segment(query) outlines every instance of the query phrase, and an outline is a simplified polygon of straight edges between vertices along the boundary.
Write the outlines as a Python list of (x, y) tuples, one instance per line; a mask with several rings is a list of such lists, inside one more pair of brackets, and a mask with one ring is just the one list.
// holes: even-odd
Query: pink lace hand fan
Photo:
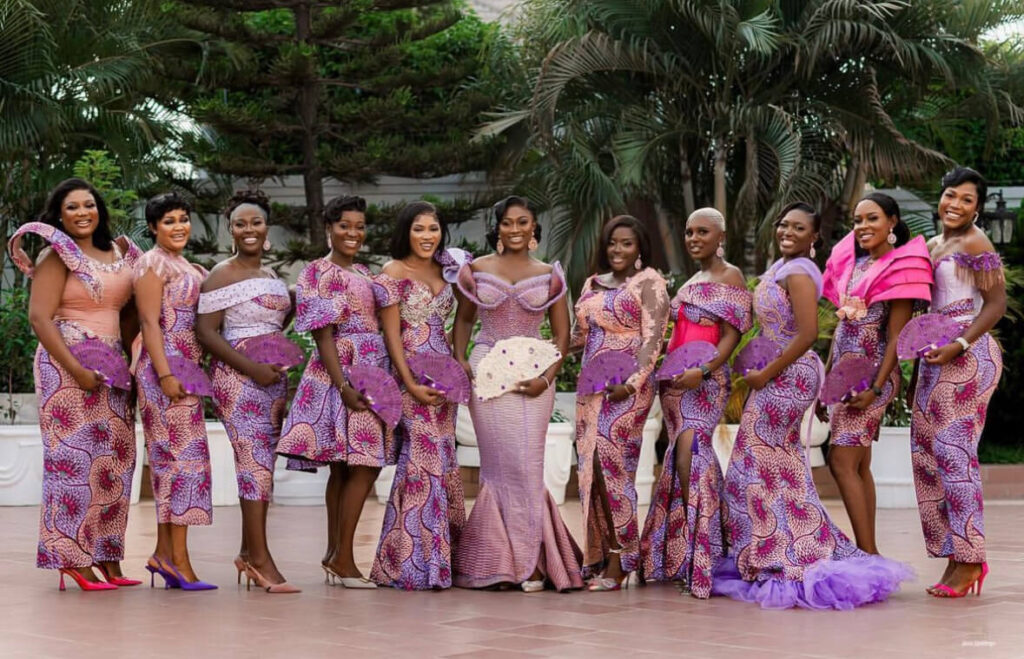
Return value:
[(751, 340), (740, 352), (735, 358), (733, 364), (733, 369), (741, 375), (745, 375), (754, 370), (761, 370), (781, 354), (781, 349), (771, 340), (761, 335)]
[(103, 375), (108, 386), (126, 390), (131, 390), (131, 375), (123, 356), (115, 349), (98, 339), (87, 339), (70, 347), (71, 354), (86, 368), (98, 372)]
[(917, 359), (927, 352), (951, 343), (961, 332), (961, 326), (951, 318), (937, 313), (928, 313), (913, 318), (905, 325), (897, 340), (897, 356), (902, 360)]
[(706, 341), (695, 340), (687, 342), (666, 355), (656, 375), (656, 380), (666, 380), (671, 379), (689, 369), (698, 367), (718, 357), (719, 353), (716, 346)]
[(401, 417), (402, 405), (401, 394), (397, 384), (391, 374), (383, 369), (370, 365), (354, 365), (345, 369), (345, 373), (350, 385), (366, 398), (371, 410), (392, 430), (397, 425)]
[(213, 386), (208, 376), (198, 364), (182, 356), (174, 356), (168, 355), (167, 360), (171, 372), (180, 382), (186, 393), (192, 395), (213, 397)]
[(831, 405), (841, 402), (845, 403), (854, 396), (870, 388), (873, 381), (877, 374), (878, 367), (873, 361), (865, 357), (852, 357), (843, 360), (832, 368), (825, 379), (820, 398), (827, 405)]
[(409, 357), (407, 361), (410, 369), (421, 384), (425, 384), (442, 392), (447, 399), (453, 402), (464, 404), (468, 404), (471, 390), (470, 382), (465, 370), (452, 356), (435, 353), (417, 353)]
[(272, 333), (247, 339), (240, 351), (255, 362), (274, 365), (287, 369), (304, 363), (305, 355), (300, 347), (280, 334)]
[(578, 378), (577, 389), (579, 394), (588, 395), (603, 392), (609, 386), (623, 384), (637, 369), (637, 363), (635, 358), (625, 353), (609, 350), (597, 354), (594, 358), (587, 360), (582, 369)]

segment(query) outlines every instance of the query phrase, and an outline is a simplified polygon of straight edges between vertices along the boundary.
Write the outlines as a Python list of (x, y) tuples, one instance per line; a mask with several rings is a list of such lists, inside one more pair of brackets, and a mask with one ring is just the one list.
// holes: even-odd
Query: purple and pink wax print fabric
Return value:
[[(34, 369), (43, 450), (43, 485), (37, 567), (48, 569), (79, 568), (102, 562), (118, 562), (124, 559), (124, 543), (136, 456), (134, 408), (129, 392), (101, 385), (90, 391), (82, 389), (72, 375), (40, 343), (35, 354)], [(131, 299), (132, 268), (142, 252), (124, 236), (115, 241), (116, 262), (104, 265), (84, 254), (70, 237), (48, 224), (33, 222), (19, 227), (8, 243), (13, 256), (19, 248), (21, 236), (31, 232), (47, 240), (69, 271), (55, 321), (64, 341), (69, 347), (87, 339), (98, 339), (123, 354), (120, 337), (110, 330), (119, 326), (120, 309)], [(32, 263), (14, 259), (19, 268), (29, 276), (33, 273)], [(63, 318), (65, 309), (74, 307), (74, 319)]]
[[(695, 597), (706, 598), (711, 594), (712, 570), (723, 556), (723, 546), (720, 509), (723, 474), (713, 447), (713, 434), (724, 410), (731, 389), (728, 363), (713, 371), (695, 390), (673, 387), (669, 381), (662, 385), (661, 401), (669, 442), (641, 538), (641, 576), (648, 581), (683, 581)], [(691, 323), (710, 328), (724, 322), (743, 334), (752, 326), (751, 293), (743, 288), (715, 282), (697, 282), (682, 286), (672, 302), (673, 315), (678, 317), (678, 323)], [(675, 468), (677, 450), (685, 450), (691, 453), (690, 468), (684, 498), (683, 482)], [(693, 434), (690, 444), (685, 446), (677, 441), (689, 429)]]
[[(985, 422), (988, 404), (1001, 376), (1002, 352), (995, 339), (988, 332), (971, 344), (969, 349), (941, 367), (920, 361), (911, 424), (912, 459), (918, 504), (927, 551), (932, 557), (949, 557), (958, 562), (979, 563), (986, 561), (983, 512), (984, 506), (978, 452), (978, 445)], [(1001, 258), (994, 251), (972, 256), (961, 252), (946, 256), (935, 263), (935, 286), (930, 312), (942, 314), (958, 322), (965, 329), (974, 321), (983, 306), (982, 293), (1004, 281)]]
[[(723, 493), (727, 555), (715, 571), (712, 592), (774, 608), (848, 609), (885, 599), (912, 575), (904, 565), (860, 551), (828, 516), (816, 492), (800, 438), (800, 426), (805, 411), (813, 404), (821, 383), (821, 362), (810, 350), (760, 390), (752, 392), (747, 401), (726, 475)], [(775, 262), (763, 276), (753, 296), (753, 307), (764, 335), (783, 349), (799, 332), (786, 284), (791, 276), (810, 276), (820, 293), (820, 273), (813, 262), (803, 258)]]
[[(462, 483), (456, 458), (455, 424), (458, 405), (448, 401), (432, 406), (421, 403), (402, 387), (402, 416), (396, 435), (399, 451), (392, 488), (385, 512), (382, 531), (370, 578), (378, 584), (409, 590), (448, 588), (452, 585), (452, 546), (458, 539), (466, 518)], [(447, 283), (435, 294), (427, 284), (413, 279), (397, 279), (381, 273), (375, 280), (388, 292), (380, 307), (399, 305), (402, 344), (406, 358), (414, 354), (429, 353), (451, 356), (452, 352), (445, 330), (445, 322), (454, 307), (454, 295), (451, 285)]]

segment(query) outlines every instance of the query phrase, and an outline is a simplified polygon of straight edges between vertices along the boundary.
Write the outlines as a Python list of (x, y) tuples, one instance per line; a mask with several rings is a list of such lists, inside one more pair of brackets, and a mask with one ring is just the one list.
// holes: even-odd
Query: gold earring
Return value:
[(528, 244), (528, 250), (532, 252), (533, 251), (535, 251), (538, 247), (538, 242), (535, 237), (533, 237)]

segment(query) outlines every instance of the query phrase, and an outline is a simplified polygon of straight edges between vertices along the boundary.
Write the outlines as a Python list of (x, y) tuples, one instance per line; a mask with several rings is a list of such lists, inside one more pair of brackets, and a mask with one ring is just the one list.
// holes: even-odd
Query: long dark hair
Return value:
[(649, 265), (651, 261), (651, 246), (649, 234), (641, 221), (631, 215), (620, 215), (610, 219), (602, 229), (601, 237), (596, 257), (596, 268), (599, 273), (609, 271), (611, 267), (607, 254), (607, 250), (612, 234), (617, 228), (626, 227), (632, 230), (637, 240), (642, 262)]
[[(911, 236), (909, 228), (902, 220), (899, 206), (895, 199), (887, 194), (875, 191), (866, 195), (859, 200), (858, 204), (864, 201), (871, 201), (877, 204), (882, 210), (885, 215), (890, 218), (895, 217), (896, 223), (892, 230), (896, 237), (896, 241), (893, 247), (899, 247), (909, 242)], [(859, 257), (867, 255), (868, 252), (864, 249), (855, 241), (855, 255)]]
[(534, 227), (533, 236), (538, 242), (541, 240), (542, 232), (540, 224), (537, 218), (537, 211), (535, 207), (528, 198), (514, 195), (512, 195), (496, 203), (492, 208), (492, 223), (485, 236), (487, 242), (493, 251), (497, 249), (499, 230), (499, 226), (508, 208), (518, 206), (526, 209), (532, 216), (534, 220)]
[(77, 190), (86, 190), (91, 194), (96, 204), (98, 219), (98, 224), (91, 237), (93, 246), (104, 252), (111, 250), (113, 239), (109, 225), (109, 212), (101, 195), (93, 185), (81, 178), (69, 178), (59, 183), (49, 194), (42, 212), (37, 216), (36, 220), (52, 226), (63, 232), (64, 228), (61, 223), (61, 216), (63, 203), (68, 194)]
[(412, 253), (410, 233), (412, 225), (417, 217), (424, 214), (431, 215), (437, 220), (441, 228), (441, 236), (435, 252), (440, 253), (445, 247), (449, 238), (449, 230), (447, 225), (439, 216), (436, 208), (432, 203), (425, 201), (417, 201), (406, 205), (398, 213), (390, 244), (390, 253), (392, 258), (396, 260), (404, 259)]

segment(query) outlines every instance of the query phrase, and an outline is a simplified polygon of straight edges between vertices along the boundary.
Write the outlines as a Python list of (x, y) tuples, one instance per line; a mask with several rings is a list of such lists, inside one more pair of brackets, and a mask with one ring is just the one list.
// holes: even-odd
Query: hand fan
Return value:
[(345, 372), (351, 386), (366, 398), (371, 410), (392, 430), (397, 425), (401, 416), (402, 406), (401, 393), (392, 375), (383, 369), (370, 365), (355, 365), (346, 368)]
[(928, 313), (916, 317), (908, 322), (900, 333), (897, 342), (897, 356), (902, 360), (907, 360), (919, 358), (925, 353), (945, 345), (953, 341), (961, 333), (961, 326), (951, 318), (937, 313)]
[(192, 395), (213, 397), (213, 386), (208, 376), (198, 364), (182, 356), (170, 356), (166, 357), (171, 372), (181, 383), (186, 392)]
[(853, 357), (843, 360), (832, 368), (825, 379), (821, 394), (821, 401), (827, 405), (831, 405), (840, 402), (846, 402), (855, 395), (869, 389), (873, 380), (877, 374), (877, 365), (871, 360), (865, 357)]
[(762, 369), (781, 354), (781, 349), (767, 337), (759, 336), (751, 340), (734, 359), (733, 369), (741, 375), (745, 375), (751, 371)]
[(131, 390), (131, 376), (124, 358), (118, 351), (98, 339), (87, 339), (70, 347), (70, 351), (84, 367), (102, 374), (108, 386), (126, 390)]
[(586, 361), (582, 368), (578, 378), (577, 389), (579, 394), (588, 395), (605, 391), (607, 386), (623, 384), (637, 369), (637, 363), (634, 357), (621, 352), (607, 350)]
[(271, 333), (251, 338), (245, 341), (241, 351), (245, 355), (256, 362), (274, 365), (287, 369), (302, 364), (305, 360), (305, 355), (300, 347), (280, 334), (276, 333)]
[(706, 341), (695, 340), (687, 342), (666, 355), (656, 375), (656, 380), (666, 380), (671, 379), (689, 369), (698, 367), (718, 357), (719, 353), (716, 346)]
[(556, 347), (549, 342), (529, 337), (513, 337), (498, 341), (479, 363), (476, 370), (475, 392), (479, 400), (491, 399), (514, 390), (517, 382), (534, 378), (539, 376), (562, 356)]
[(409, 357), (407, 361), (410, 369), (420, 382), (435, 388), (442, 392), (449, 401), (465, 404), (469, 402), (471, 387), (469, 379), (465, 371), (459, 363), (451, 356), (437, 353), (417, 353)]

